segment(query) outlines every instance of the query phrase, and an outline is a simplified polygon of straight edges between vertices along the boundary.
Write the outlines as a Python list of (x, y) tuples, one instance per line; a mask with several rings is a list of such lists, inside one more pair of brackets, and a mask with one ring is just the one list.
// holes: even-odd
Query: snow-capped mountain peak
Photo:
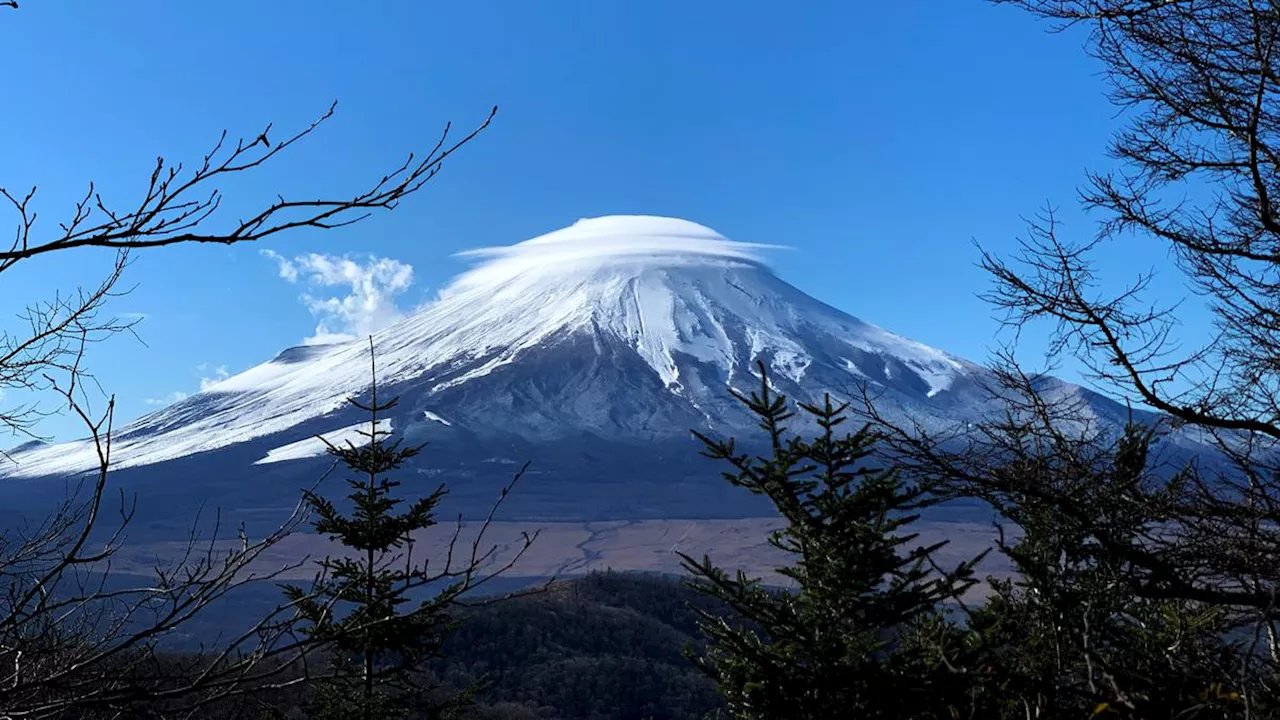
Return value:
[[(779, 388), (801, 400), (820, 399), (823, 392), (845, 393), (857, 382), (869, 382), (889, 390), (891, 401), (911, 412), (954, 413), (944, 397), (982, 371), (977, 366), (869, 324), (811, 298), (777, 277), (764, 260), (764, 253), (784, 246), (735, 242), (702, 225), (678, 219), (647, 216), (612, 216), (582, 220), (568, 227), (509, 246), (468, 251), (462, 256), (479, 262), (445, 287), (434, 301), (374, 336), (380, 384), (394, 387), (405, 413), (392, 424), (407, 434), (441, 432), (505, 433), (528, 438), (552, 438), (580, 433), (634, 439), (688, 431), (689, 426), (744, 427), (745, 417), (726, 392), (726, 386), (749, 387), (757, 359), (766, 361)], [(303, 438), (351, 426), (343, 402), (369, 386), (368, 343), (362, 341), (319, 347), (295, 348), (130, 425), (117, 435), (112, 452), (120, 467), (148, 465), (225, 447), (262, 442), (261, 458), (294, 457)], [(90, 468), (94, 458), (87, 443), (70, 443), (21, 451), (1, 473), (31, 476), (63, 473)]]

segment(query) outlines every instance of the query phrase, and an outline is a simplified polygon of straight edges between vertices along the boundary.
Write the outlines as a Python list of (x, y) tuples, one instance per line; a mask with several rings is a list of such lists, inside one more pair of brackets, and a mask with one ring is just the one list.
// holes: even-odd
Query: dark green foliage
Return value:
[(833, 405), (829, 397), (822, 406), (799, 405), (821, 430), (812, 441), (785, 432), (786, 422), (793, 417), (784, 397), (771, 392), (763, 363), (759, 363), (761, 390), (747, 397), (735, 391), (734, 396), (759, 418), (773, 453), (768, 458), (738, 454), (733, 440), (721, 442), (700, 435), (707, 457), (725, 461), (734, 468), (723, 476), (735, 485), (770, 498), (787, 525), (771, 535), (769, 542), (795, 559), (792, 565), (778, 569), (795, 587), (772, 591), (739, 571), (734, 577), (705, 557), (700, 561), (682, 555), (686, 569), (695, 576), (695, 587), (730, 606), (742, 623), (706, 614), (702, 627), (711, 644), (705, 654), (694, 654), (698, 665), (716, 680), (734, 718), (928, 717), (929, 708), (944, 707), (945, 695), (956, 691), (924, 658), (907, 655), (914, 646), (896, 641), (901, 634), (938, 613), (942, 601), (959, 595), (972, 584), (972, 562), (947, 573), (933, 570), (930, 557), (942, 544), (910, 547), (916, 536), (903, 531), (932, 500), (925, 488), (907, 484), (892, 471), (867, 466), (875, 436), (866, 428), (840, 435), (846, 407)]
[[(474, 561), (461, 571), (431, 568), (423, 561), (415, 562), (412, 553), (412, 533), (436, 525), (435, 510), (446, 492), (443, 485), (397, 514), (401, 500), (392, 493), (401, 484), (384, 476), (421, 452), (422, 447), (401, 447), (400, 440), (387, 442), (388, 432), (378, 427), (379, 416), (394, 408), (396, 401), (379, 402), (371, 347), (371, 367), (374, 379), (368, 404), (351, 399), (351, 405), (370, 414), (370, 430), (360, 432), (367, 444), (328, 445), (328, 451), (355, 476), (347, 480), (352, 511), (344, 515), (330, 500), (308, 491), (304, 498), (315, 516), (315, 531), (339, 542), (351, 555), (321, 559), (319, 575), (310, 589), (294, 586), (285, 587), (286, 596), (297, 608), (304, 634), (330, 642), (332, 649), (328, 674), (312, 685), (312, 696), (307, 707), (310, 717), (327, 720), (406, 718), (412, 695), (421, 699), (424, 690), (414, 683), (410, 672), (436, 653), (453, 625), (448, 609), (472, 584), (476, 569)], [(438, 583), (429, 599), (413, 602), (414, 595)]]
[[(1086, 717), (1096, 710), (1102, 717), (1151, 718), (1214, 718), (1245, 717), (1244, 694), (1249, 693), (1255, 715), (1269, 705), (1257, 690), (1257, 676), (1245, 644), (1230, 641), (1230, 615), (1226, 608), (1186, 600), (1143, 597), (1136, 589), (1130, 566), (1115, 549), (1131, 547), (1152, 536), (1160, 492), (1142, 491), (1152, 431), (1131, 424), (1113, 448), (1110, 465), (1073, 474), (1028, 467), (1026, 492), (989, 493), (988, 498), (1024, 533), (1018, 541), (999, 545), (1019, 574), (1014, 580), (993, 582), (993, 598), (970, 616), (969, 628), (982, 649), (968, 662), (995, 669), (999, 681), (988, 687), (996, 701), (992, 717), (1023, 717), (1028, 707), (1038, 717)], [(1045, 501), (1038, 496), (1047, 491), (1074, 497), (1083, 512), (1062, 512), (1061, 500)]]
[(1154, 545), (1162, 530), (1160, 512), (1176, 495), (1179, 482), (1157, 483), (1150, 478), (1148, 454), (1154, 432), (1132, 423), (1109, 449), (1101, 438), (1069, 443), (1061, 436), (1036, 451), (991, 462), (985, 485), (973, 484), (969, 490), (989, 501), (1018, 532), (1016, 541), (1001, 531), (999, 550), (1015, 572), (1012, 580), (989, 579), (992, 593), (984, 605), (964, 609), (964, 625), (937, 621), (919, 626), (907, 639), (925, 653), (935, 652), (935, 665), (963, 679), (969, 689), (963, 702), (949, 706), (957, 718), (1218, 718), (1269, 717), (1275, 707), (1262, 657), (1249, 649), (1253, 640), (1235, 635), (1232, 609), (1196, 601), (1143, 594), (1148, 578), (1129, 561), (1131, 551)]
[(1064, 435), (1031, 438), (1023, 427), (1011, 430), (1021, 451), (986, 459), (991, 481), (946, 486), (946, 494), (986, 499), (1019, 532), (1016, 540), (1001, 539), (997, 547), (1016, 573), (1014, 580), (990, 579), (991, 595), (980, 607), (969, 607), (960, 598), (972, 585), (972, 562), (947, 573), (929, 560), (940, 545), (920, 546), (908, 530), (920, 509), (938, 501), (927, 485), (904, 483), (895, 471), (874, 468), (868, 460), (875, 438), (868, 428), (840, 436), (843, 406), (799, 406), (820, 428), (813, 440), (787, 435), (783, 427), (792, 416), (783, 397), (773, 394), (761, 366), (761, 390), (747, 397), (734, 393), (760, 419), (773, 453), (768, 458), (738, 454), (733, 443), (703, 439), (709, 457), (732, 464), (727, 481), (770, 498), (787, 524), (769, 539), (795, 561), (778, 571), (793, 582), (787, 590), (770, 590), (739, 572), (734, 577), (705, 559), (683, 558), (697, 589), (731, 607), (731, 617), (704, 615), (702, 626), (710, 645), (694, 658), (716, 682), (733, 718), (807, 719), (851, 717), (902, 718), (1236, 718), (1265, 716), (1274, 706), (1260, 659), (1234, 637), (1230, 608), (1139, 592), (1151, 578), (1133, 571), (1131, 556), (1158, 538), (1162, 514), (1177, 500), (1181, 482), (1151, 483), (1148, 454), (1154, 431), (1132, 423), (1110, 448), (1099, 438), (1068, 442)]

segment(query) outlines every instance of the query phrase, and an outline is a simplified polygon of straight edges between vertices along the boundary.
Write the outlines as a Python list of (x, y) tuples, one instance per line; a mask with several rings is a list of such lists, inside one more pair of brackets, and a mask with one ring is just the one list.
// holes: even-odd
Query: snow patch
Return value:
[[(329, 451), (325, 441), (335, 446), (343, 446), (349, 443), (358, 447), (368, 444), (369, 423), (361, 423), (325, 433), (318, 437), (308, 438), (269, 450), (265, 456), (253, 464), (257, 465), (322, 456)], [(383, 432), (391, 432), (393, 426), (388, 418), (377, 422), (377, 430)]]
[(866, 378), (866, 374), (859, 368), (853, 360), (843, 357), (838, 358), (843, 364), (845, 370), (859, 377)]
[(424, 418), (431, 421), (437, 422), (446, 426), (452, 426), (452, 424), (437, 414), (430, 411), (425, 411), (424, 409), (423, 414)]
[(784, 349), (775, 353), (772, 365), (774, 369), (793, 381), (797, 383), (801, 382), (808, 367), (812, 364), (813, 360), (809, 355), (794, 349)]

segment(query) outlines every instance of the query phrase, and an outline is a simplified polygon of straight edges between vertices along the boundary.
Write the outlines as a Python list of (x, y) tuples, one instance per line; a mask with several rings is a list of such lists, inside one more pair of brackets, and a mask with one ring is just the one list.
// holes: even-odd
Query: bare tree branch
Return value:
[(0, 271), (10, 268), (17, 261), (59, 250), (81, 247), (145, 248), (187, 243), (233, 243), (255, 241), (288, 230), (307, 227), (330, 229), (360, 222), (376, 210), (394, 209), (400, 200), (417, 191), (435, 176), (446, 159), (488, 127), (497, 112), (495, 106), (483, 122), (462, 138), (450, 143), (451, 125), (447, 125), (434, 145), (423, 155), (410, 154), (403, 163), (360, 192), (343, 199), (287, 200), (282, 196), (249, 217), (238, 219), (218, 230), (207, 225), (217, 221), (223, 191), (215, 184), (228, 176), (256, 169), (309, 135), (333, 116), (336, 102), (320, 118), (283, 141), (271, 145), (267, 137), (273, 128), (269, 125), (252, 143), (241, 139), (230, 145), (225, 132), (193, 171), (186, 173), (182, 164), (170, 164), (158, 157), (140, 204), (127, 210), (110, 209), (92, 184), (56, 235), (39, 241), (33, 237), (37, 218), (31, 207), (36, 189), (17, 195), (0, 186), (0, 196), (8, 202), (18, 219), (10, 249), (0, 252)]

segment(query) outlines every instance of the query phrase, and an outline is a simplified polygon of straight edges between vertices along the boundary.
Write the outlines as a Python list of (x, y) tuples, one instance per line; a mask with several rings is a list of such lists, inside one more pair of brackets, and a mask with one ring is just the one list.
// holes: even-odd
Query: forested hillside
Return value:
[[(442, 683), (455, 690), (479, 684), (473, 706), (462, 711), (463, 718), (505, 720), (552, 718), (592, 720), (693, 719), (722, 706), (713, 682), (681, 653), (686, 644), (700, 647), (695, 608), (716, 610), (719, 604), (687, 587), (677, 578), (643, 574), (607, 572), (553, 583), (545, 591), (493, 604), (482, 604), (460, 613), (460, 625), (431, 669), (434, 678), (422, 681), (423, 687)], [(285, 695), (270, 701), (269, 716), (303, 717), (296, 698)]]

